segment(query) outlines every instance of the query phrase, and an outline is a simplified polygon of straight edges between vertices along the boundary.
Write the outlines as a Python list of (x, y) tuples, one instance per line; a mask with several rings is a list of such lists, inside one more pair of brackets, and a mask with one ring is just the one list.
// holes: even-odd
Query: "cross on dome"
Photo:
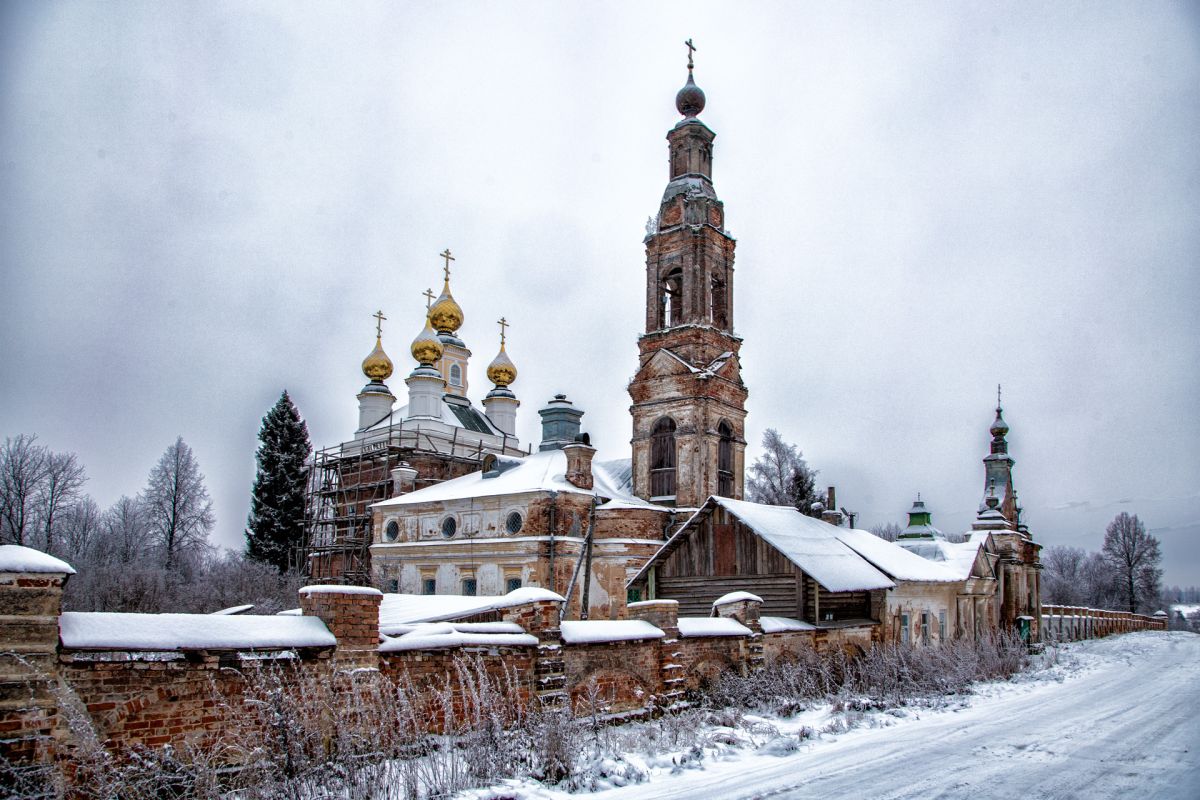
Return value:
[(431, 289), (432, 288), (427, 288), (422, 294), (426, 299), (427, 313), (431, 307), (432, 303), (435, 298), (435, 296)]
[(693, 45), (691, 37), (685, 41), (685, 45), (688, 49), (688, 68), (690, 72), (694, 68), (693, 57), (693, 53), (698, 49)]
[(376, 326), (377, 338), (381, 337), (381, 322), (387, 319), (383, 314), (382, 310), (378, 310), (373, 316), (376, 320)]
[(511, 324), (507, 322), (506, 317), (501, 317), (497, 323), (501, 329), (501, 347), (503, 348), (505, 343), (506, 335), (506, 328)]
[(444, 279), (448, 282), (450, 275), (450, 261), (456, 260), (451, 254), (451, 252), (447, 247), (443, 252), (439, 254), (445, 261), (444, 270)]

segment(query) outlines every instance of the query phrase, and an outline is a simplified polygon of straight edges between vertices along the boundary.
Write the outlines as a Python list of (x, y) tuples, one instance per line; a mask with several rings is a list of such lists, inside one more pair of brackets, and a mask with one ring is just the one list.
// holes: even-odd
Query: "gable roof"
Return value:
[(624, 478), (619, 469), (614, 477), (606, 463), (592, 462), (594, 486), (591, 490), (580, 488), (567, 481), (565, 476), (567, 465), (566, 453), (561, 448), (534, 453), (524, 458), (508, 460), (514, 465), (492, 477), (485, 478), (482, 470), (374, 504), (373, 508), (391, 508), (430, 502), (446, 502), (455, 500), (550, 491), (586, 494), (617, 502), (621, 506), (654, 509), (661, 508), (636, 497), (626, 490)]
[(956, 570), (936, 561), (927, 559), (903, 547), (883, 539), (869, 532), (855, 529), (835, 528), (837, 538), (894, 580), (917, 582), (951, 583), (964, 580)]
[(663, 559), (676, 549), (682, 541), (696, 529), (695, 523), (698, 518), (719, 506), (723, 508), (830, 592), (838, 592), (893, 588), (895, 584), (867, 560), (837, 537), (838, 528), (820, 520), (803, 515), (796, 508), (785, 506), (772, 506), (713, 496), (671, 537), (635, 576), (631, 582), (640, 579), (652, 565)]

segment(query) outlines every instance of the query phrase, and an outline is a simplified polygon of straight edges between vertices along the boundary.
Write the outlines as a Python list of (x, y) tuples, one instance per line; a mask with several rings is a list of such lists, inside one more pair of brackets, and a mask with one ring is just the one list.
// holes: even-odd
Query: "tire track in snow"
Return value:
[(733, 763), (714, 762), (708, 771), (599, 794), (598, 798), (783, 800), (853, 798), (904, 800), (932, 798), (995, 798), (999, 800), (1138, 798), (1200, 798), (1200, 635), (1140, 633), (1081, 645), (1101, 666), (1068, 677), (1063, 683), (1016, 685), (1000, 696), (973, 699), (971, 708), (956, 712), (937, 712), (884, 729), (859, 730), (788, 757), (749, 755)]

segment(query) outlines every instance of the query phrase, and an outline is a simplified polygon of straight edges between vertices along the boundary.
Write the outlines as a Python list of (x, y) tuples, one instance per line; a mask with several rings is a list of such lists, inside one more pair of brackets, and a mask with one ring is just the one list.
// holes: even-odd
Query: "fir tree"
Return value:
[(252, 559), (274, 566), (282, 573), (295, 565), (290, 562), (294, 549), (303, 543), (304, 508), (308, 458), (311, 450), (307, 427), (285, 390), (275, 405), (263, 419), (259, 435), (260, 445), (257, 451), (257, 472), (252, 492), (252, 504), (246, 532), (247, 554)]

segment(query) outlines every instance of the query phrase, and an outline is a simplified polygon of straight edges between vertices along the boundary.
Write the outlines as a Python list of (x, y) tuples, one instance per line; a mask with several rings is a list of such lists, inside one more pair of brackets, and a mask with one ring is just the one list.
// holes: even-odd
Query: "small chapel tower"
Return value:
[(375, 313), (377, 337), (375, 347), (362, 363), (362, 371), (369, 381), (358, 394), (359, 408), (359, 426), (355, 436), (361, 437), (369, 427), (376, 424), (389, 415), (396, 399), (385, 382), (393, 373), (393, 363), (382, 348), (381, 339), (382, 321), (386, 319), (381, 310)]
[[(989, 431), (992, 436), (989, 454), (983, 459), (985, 467), (985, 479), (984, 494), (979, 507), (979, 512), (984, 513), (990, 508), (996, 508), (1015, 530), (1019, 524), (1016, 492), (1013, 483), (1012, 469), (1015, 462), (1009, 454), (1006, 436), (1010, 429), (1003, 418), (1000, 397), (1000, 389), (998, 385), (996, 415)], [(991, 502), (993, 496), (996, 502)]]
[(733, 269), (735, 241), (724, 228), (724, 208), (712, 185), (713, 133), (697, 116), (705, 107), (705, 94), (694, 82), (690, 39), (687, 83), (676, 95), (676, 107), (683, 117), (669, 132), (669, 179), (657, 216), (646, 225), (646, 327), (639, 339), (639, 368), (628, 388), (633, 402), (633, 488), (636, 495), (657, 503), (682, 507), (699, 507), (711, 494), (740, 499), (743, 494), (745, 402), (748, 394), (741, 378), (738, 356), (741, 340), (733, 331)]

